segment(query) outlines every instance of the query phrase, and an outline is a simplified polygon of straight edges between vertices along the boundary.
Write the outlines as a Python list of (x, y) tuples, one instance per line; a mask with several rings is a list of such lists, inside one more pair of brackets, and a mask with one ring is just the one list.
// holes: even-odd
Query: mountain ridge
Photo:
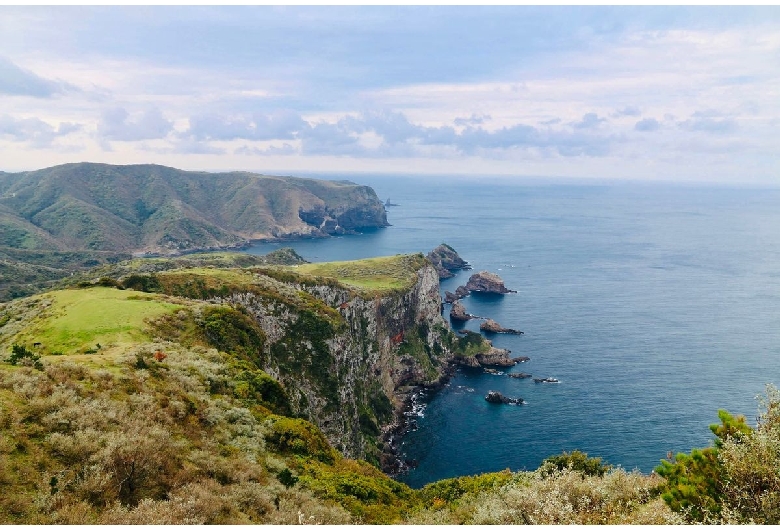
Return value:
[[(61, 261), (62, 253), (75, 252), (95, 253), (92, 265), (114, 262), (136, 255), (175, 255), (203, 250), (235, 249), (259, 240), (279, 240), (303, 237), (324, 237), (388, 227), (384, 206), (372, 188), (347, 181), (324, 181), (308, 178), (274, 176), (245, 172), (213, 173), (183, 170), (155, 164), (117, 165), (82, 162), (61, 165), (34, 171), (15, 173), (0, 172), (0, 260), (10, 273), (0, 286), (0, 299), (35, 292), (30, 284), (13, 280), (22, 277), (29, 266), (41, 266), (42, 262), (17, 259), (20, 250), (42, 252)], [(83, 268), (78, 262), (63, 264), (59, 271), (48, 271), (49, 277), (38, 279), (53, 280)]]

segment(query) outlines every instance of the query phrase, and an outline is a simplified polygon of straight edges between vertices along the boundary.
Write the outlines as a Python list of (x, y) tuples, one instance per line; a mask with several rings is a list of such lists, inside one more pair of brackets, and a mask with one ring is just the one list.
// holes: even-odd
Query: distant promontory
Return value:
[[(74, 163), (21, 173), (0, 173), (0, 259), (4, 264), (3, 276), (24, 285), (38, 284), (64, 276), (71, 271), (128, 258), (132, 255), (173, 255), (195, 251), (237, 248), (259, 240), (280, 240), (304, 237), (321, 237), (358, 232), (388, 226), (384, 205), (372, 188), (351, 182), (263, 175), (245, 172), (215, 173), (186, 171), (158, 165), (112, 165), (92, 163)], [(8, 287), (0, 284), (0, 298)], [(11, 289), (11, 296), (26, 294)]]

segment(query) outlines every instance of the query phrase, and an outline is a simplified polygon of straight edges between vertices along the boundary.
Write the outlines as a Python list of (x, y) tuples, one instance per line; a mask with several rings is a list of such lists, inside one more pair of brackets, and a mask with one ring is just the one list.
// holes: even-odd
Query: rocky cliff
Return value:
[[(309, 419), (321, 429), (331, 444), (346, 456), (366, 459), (387, 468), (391, 448), (385, 442), (399, 422), (408, 399), (416, 387), (441, 385), (450, 360), (456, 356), (463, 358), (488, 349), (488, 342), (460, 339), (450, 331), (442, 317), (438, 275), (434, 267), (420, 254), (341, 264), (334, 270), (345, 271), (351, 267), (366, 274), (366, 262), (374, 276), (392, 274), (405, 279), (382, 288), (360, 289), (338, 279), (304, 274), (296, 267), (255, 268), (229, 281), (208, 270), (169, 271), (156, 274), (149, 280), (134, 279), (126, 285), (150, 285), (152, 290), (169, 294), (203, 299), (216, 305), (235, 309), (249, 316), (258, 330), (248, 330), (258, 338), (251, 340), (253, 361), (283, 385), (287, 393), (292, 413)], [(223, 333), (213, 323), (214, 333)]]

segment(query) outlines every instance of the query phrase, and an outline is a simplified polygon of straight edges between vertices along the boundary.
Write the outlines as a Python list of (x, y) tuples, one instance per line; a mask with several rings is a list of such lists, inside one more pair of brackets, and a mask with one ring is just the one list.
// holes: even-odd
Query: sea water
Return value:
[[(390, 227), (366, 234), (327, 239), (256, 245), (248, 252), (261, 253), (289, 245), (310, 261), (345, 260), (430, 250), (445, 241), (474, 267), (442, 282), (442, 292), (464, 284), (472, 272), (486, 270), (499, 274), (516, 294), (489, 297), (472, 295), (462, 300), (469, 313), (491, 318), (525, 335), (492, 335), (493, 344), (531, 359), (506, 371), (558, 378), (559, 383), (541, 383), (462, 368), (444, 389), (426, 398), (414, 431), (405, 436), (402, 448), (405, 458), (417, 461), (417, 467), (399, 478), (416, 487), (441, 478), (506, 469), (535, 469), (546, 456), (578, 449), (630, 470), (650, 471), (668, 454), (706, 446), (714, 439), (707, 425), (717, 422), (718, 408), (744, 414), (753, 425), (758, 411), (757, 398), (768, 383), (780, 384), (780, 191), (662, 184), (555, 184), (364, 175), (353, 180), (372, 186), (380, 196), (399, 205), (387, 208)], [(528, 402), (521, 406), (487, 404), (483, 397), (492, 389)], [(479, 321), (470, 321), (465, 328), (478, 331)]]

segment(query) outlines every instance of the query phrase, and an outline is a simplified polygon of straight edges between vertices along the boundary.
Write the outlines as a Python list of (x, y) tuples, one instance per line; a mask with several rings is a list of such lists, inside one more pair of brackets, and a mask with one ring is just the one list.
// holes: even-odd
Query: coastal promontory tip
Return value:
[(427, 257), (432, 263), (436, 269), (440, 279), (446, 279), (454, 276), (454, 272), (460, 270), (466, 270), (471, 268), (469, 264), (459, 256), (457, 252), (449, 245), (443, 243), (438, 246), (428, 253)]

